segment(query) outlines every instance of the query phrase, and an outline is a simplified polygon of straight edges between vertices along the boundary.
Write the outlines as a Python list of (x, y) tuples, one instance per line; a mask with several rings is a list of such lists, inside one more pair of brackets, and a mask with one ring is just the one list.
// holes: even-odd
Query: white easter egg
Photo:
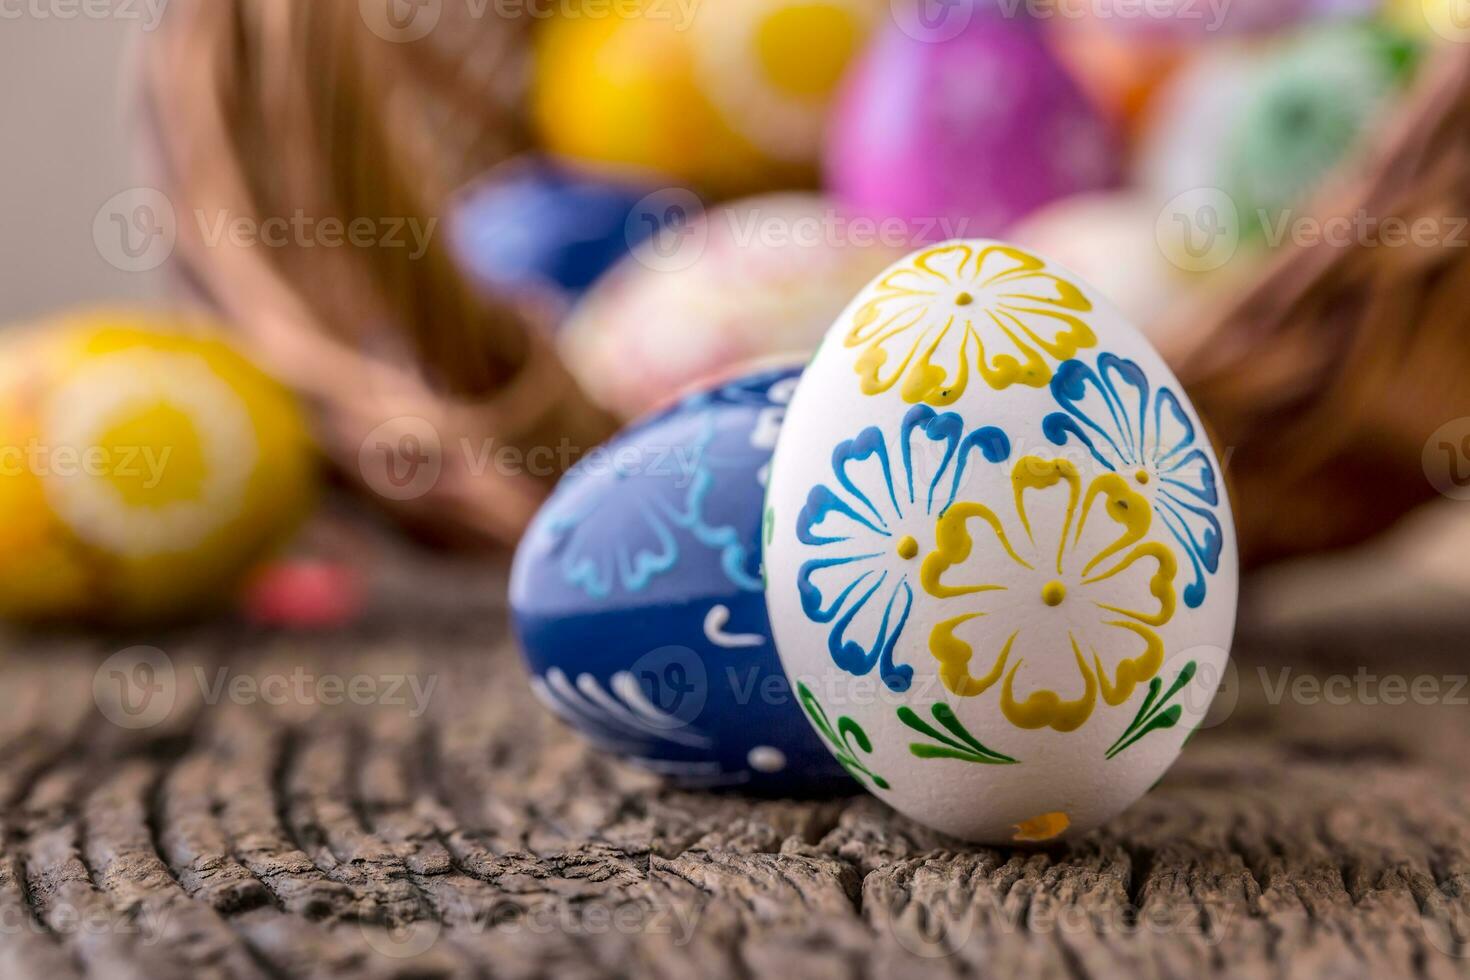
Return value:
[(1130, 806), (1160, 778), (1204, 717), (1227, 667), (1237, 603), (1237, 547), (1221, 469), (1197, 414), (1160, 356), (1104, 297), (1072, 273), (1017, 246), (977, 239), (929, 247), (893, 265), (854, 299), (832, 327), (794, 397), (772, 465), (766, 517), (767, 603), (783, 665), (813, 725), (850, 772), (894, 808), (939, 831), (982, 842), (1040, 841), (1087, 832)]

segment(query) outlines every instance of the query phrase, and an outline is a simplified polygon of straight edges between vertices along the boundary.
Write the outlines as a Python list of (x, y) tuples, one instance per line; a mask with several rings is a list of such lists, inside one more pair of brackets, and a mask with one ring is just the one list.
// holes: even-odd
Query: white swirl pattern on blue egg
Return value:
[(636, 424), (572, 469), (531, 527), (517, 555), (511, 591), (513, 617), (533, 676), (532, 689), (547, 707), (599, 747), (685, 786), (741, 785), (763, 792), (819, 792), (852, 784), (805, 721), (780, 667), (765, 611), (761, 561), (762, 509), (769, 459), (800, 370), (791, 368), (753, 374), (697, 393)]

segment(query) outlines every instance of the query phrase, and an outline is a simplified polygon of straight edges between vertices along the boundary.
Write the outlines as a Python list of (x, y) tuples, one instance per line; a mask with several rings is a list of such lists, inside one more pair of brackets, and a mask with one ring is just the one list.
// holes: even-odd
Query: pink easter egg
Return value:
[(1039, 206), (1072, 194), (1114, 186), (1120, 173), (1120, 140), (1053, 54), (1038, 23), (991, 0), (971, 0), (947, 6), (945, 16), (933, 21), (897, 17), (875, 40), (844, 86), (830, 132), (825, 165), (829, 186), (843, 204), (867, 216), (904, 218), (921, 241), (997, 234)]

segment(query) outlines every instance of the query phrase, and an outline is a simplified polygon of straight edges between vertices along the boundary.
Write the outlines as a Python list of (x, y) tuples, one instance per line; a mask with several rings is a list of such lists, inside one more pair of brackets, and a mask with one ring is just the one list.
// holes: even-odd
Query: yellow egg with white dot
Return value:
[(886, 5), (879, 0), (713, 0), (687, 8), (654, 0), (641, 0), (602, 17), (574, 7), (544, 27), (538, 45), (533, 114), (544, 143), (554, 152), (591, 163), (651, 172), (721, 194), (747, 193), (813, 177), (829, 105), (848, 66)]
[(303, 414), (292, 396), (227, 344), (208, 323), (130, 313), (97, 313), (41, 326), (10, 342), (0, 388), (0, 615), (26, 619), (154, 620), (223, 603), (239, 574), (286, 538), (308, 511), (315, 484), (315, 456)]

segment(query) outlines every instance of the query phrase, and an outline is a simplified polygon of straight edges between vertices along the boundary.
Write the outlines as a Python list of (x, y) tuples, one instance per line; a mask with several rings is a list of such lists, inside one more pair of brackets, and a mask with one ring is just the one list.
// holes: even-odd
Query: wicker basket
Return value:
[[(148, 59), (148, 100), (162, 165), (180, 212), (216, 207), (248, 215), (283, 214), (442, 216), (452, 188), (528, 145), (523, 114), (529, 16), (468, 18), (468, 5), (443, 4), (443, 15), (467, 17), (414, 44), (396, 44), (362, 29), (358, 0), (176, 0)], [(1283, 247), (1268, 263), (1203, 299), (1182, 324), (1169, 356), (1217, 437), (1235, 498), (1243, 553), (1250, 562), (1350, 544), (1380, 530), (1435, 493), (1420, 463), (1425, 441), (1443, 422), (1470, 413), (1470, 251), (1447, 242), (1431, 247), (1377, 248), (1362, 242), (1349, 246)], [(551, 482), (547, 473), (474, 472), (472, 447), (593, 446), (613, 425), (580, 391), (527, 311), (475, 295), (440, 242), (418, 261), (386, 250), (235, 249), (208, 246), (191, 222), (180, 222), (181, 258), (200, 293), (238, 327), (260, 358), (313, 401), (324, 449), (345, 475), (366, 483), (364, 447), (431, 427), (441, 476), (421, 497), (385, 501), (407, 520), (454, 542), (513, 542)], [(1470, 45), (1445, 45), (1425, 70), (1405, 110), (1318, 198), (1315, 213), (1449, 220), (1470, 213)]]
[(1383, 530), (1437, 493), (1425, 465), (1426, 446), (1440, 426), (1470, 414), (1470, 157), (1470, 45), (1446, 44), (1434, 53), (1406, 104), (1316, 198), (1310, 210), (1318, 219), (1363, 217), (1380, 229), (1388, 218), (1412, 229), (1418, 221), (1436, 229), (1434, 244), (1389, 246), (1373, 235), (1347, 244), (1284, 245), (1266, 266), (1203, 297), (1176, 334), (1180, 342), (1164, 352), (1213, 430), (1230, 483), (1244, 557), (1257, 563), (1304, 552), (1346, 547)]

